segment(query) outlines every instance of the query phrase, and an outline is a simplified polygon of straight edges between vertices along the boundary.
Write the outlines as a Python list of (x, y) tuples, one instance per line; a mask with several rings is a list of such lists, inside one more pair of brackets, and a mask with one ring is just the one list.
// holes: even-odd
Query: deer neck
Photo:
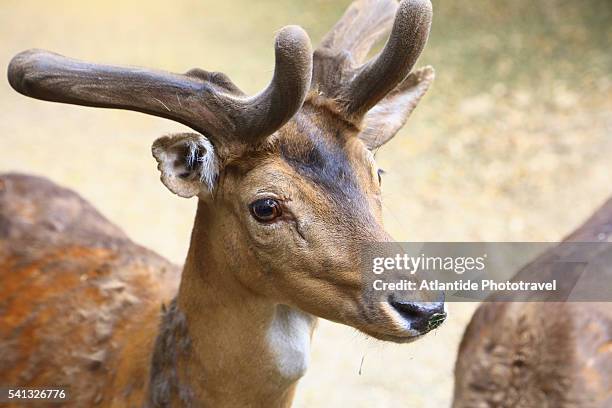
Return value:
[[(226, 255), (217, 249), (219, 245), (213, 241), (214, 231), (210, 229), (207, 205), (201, 201), (198, 206), (190, 247), (183, 273), (178, 296), (164, 315), (154, 350), (152, 362), (150, 399), (155, 401), (156, 383), (158, 390), (171, 389), (171, 395), (157, 395), (157, 401), (169, 400), (177, 403), (225, 407), (269, 406), (281, 407), (290, 406), (297, 380), (304, 374), (308, 364), (311, 336), (316, 320), (313, 316), (285, 305), (275, 303), (250, 291), (235, 279), (236, 271), (228, 270)], [(177, 357), (167, 362), (169, 356)]]

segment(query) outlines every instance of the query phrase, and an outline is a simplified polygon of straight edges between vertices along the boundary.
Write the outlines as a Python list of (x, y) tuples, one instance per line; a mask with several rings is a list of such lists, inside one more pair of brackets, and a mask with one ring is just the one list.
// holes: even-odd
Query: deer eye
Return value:
[(377, 173), (379, 184), (382, 184), (382, 175), (386, 173), (383, 169), (379, 169), (378, 168)]
[(270, 198), (265, 198), (254, 201), (250, 206), (250, 211), (252, 215), (257, 221), (265, 223), (270, 222), (282, 215), (281, 204), (277, 200)]

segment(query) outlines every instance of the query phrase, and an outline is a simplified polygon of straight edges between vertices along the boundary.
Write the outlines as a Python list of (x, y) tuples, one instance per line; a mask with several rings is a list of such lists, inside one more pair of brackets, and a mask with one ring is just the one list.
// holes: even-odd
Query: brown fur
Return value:
[(125, 234), (74, 193), (40, 178), (9, 173), (0, 177), (0, 294), (0, 377), (0, 384), (27, 386), (69, 386), (73, 406), (80, 406), (107, 403), (113, 394), (112, 378), (133, 330), (142, 330), (140, 322), (149, 314), (156, 322), (160, 301), (171, 298), (178, 283), (179, 269), (155, 254), (131, 242)]
[[(455, 370), (454, 408), (489, 407), (501, 407), (600, 408), (612, 406), (612, 310), (609, 303), (584, 302), (514, 303), (483, 303), (475, 313), (462, 339)], [(610, 200), (583, 225), (567, 238), (565, 242), (600, 242), (602, 234), (606, 237), (612, 236), (612, 200)], [(540, 257), (517, 273), (516, 277), (537, 276), (546, 280), (553, 277), (554, 271), (547, 259), (552, 250)], [(595, 250), (588, 259), (606, 269), (599, 276), (612, 276), (612, 267), (609, 263), (601, 264), (596, 259), (610, 259), (609, 245), (605, 245), (606, 252)]]

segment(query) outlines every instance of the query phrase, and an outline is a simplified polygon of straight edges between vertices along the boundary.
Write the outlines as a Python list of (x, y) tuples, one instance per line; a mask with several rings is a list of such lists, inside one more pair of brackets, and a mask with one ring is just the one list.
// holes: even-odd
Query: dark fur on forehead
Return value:
[(325, 129), (313, 122), (309, 116), (297, 114), (293, 119), (291, 125), (295, 127), (293, 132), (288, 132), (279, 138), (277, 143), (281, 157), (297, 172), (330, 195), (335, 202), (343, 206), (352, 206), (363, 202), (364, 198), (345, 148), (347, 138), (354, 136), (344, 134), (343, 129)]

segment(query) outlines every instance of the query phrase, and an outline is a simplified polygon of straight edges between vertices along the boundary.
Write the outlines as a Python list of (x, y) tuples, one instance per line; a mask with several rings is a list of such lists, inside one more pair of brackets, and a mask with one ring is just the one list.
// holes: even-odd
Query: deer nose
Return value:
[(401, 301), (390, 298), (389, 303), (400, 315), (410, 323), (410, 329), (414, 330), (422, 334), (424, 334), (438, 327), (443, 323), (447, 316), (444, 306), (444, 296), (442, 293), (442, 300), (434, 302), (423, 302)]

